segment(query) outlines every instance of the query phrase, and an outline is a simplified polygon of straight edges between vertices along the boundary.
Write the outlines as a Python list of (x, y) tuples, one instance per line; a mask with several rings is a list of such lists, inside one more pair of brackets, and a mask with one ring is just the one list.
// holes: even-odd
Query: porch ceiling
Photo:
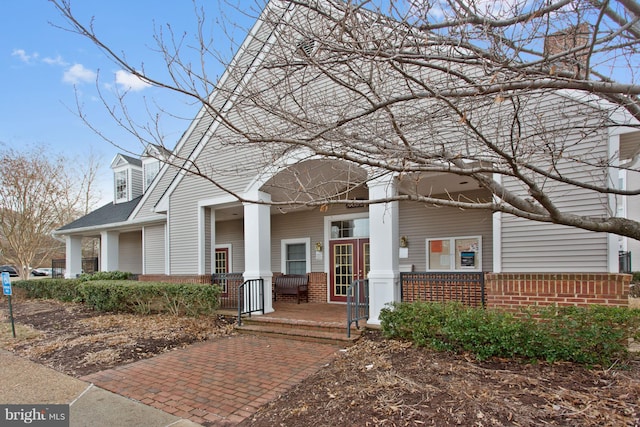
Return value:
[(399, 193), (413, 195), (417, 194), (425, 196), (444, 197), (448, 194), (458, 193), (467, 191), (478, 190), (480, 187), (476, 181), (470, 178), (449, 173), (427, 173), (423, 174), (408, 174), (401, 177), (399, 184)]
[[(272, 214), (287, 212), (314, 209), (303, 205), (305, 202), (326, 198), (334, 198), (338, 195), (344, 194), (347, 190), (364, 183), (367, 175), (363, 169), (338, 160), (311, 160), (291, 166), (270, 179), (262, 186), (260, 190), (271, 194), (273, 202), (288, 202), (292, 204), (272, 207)], [(441, 173), (429, 174), (406, 174), (399, 180), (399, 192), (403, 194), (412, 194), (429, 195), (446, 198), (448, 194), (477, 190), (479, 186), (473, 179), (453, 174)], [(239, 204), (223, 208), (216, 208), (216, 221), (223, 221), (244, 218), (243, 206)]]
[(314, 200), (323, 200), (345, 195), (349, 190), (361, 185), (366, 182), (367, 174), (363, 168), (344, 161), (336, 160), (317, 159), (306, 161), (292, 165), (271, 178), (260, 189), (272, 195), (272, 201), (290, 203), (290, 206), (279, 209), (288, 211), (300, 209), (305, 209), (304, 203)]

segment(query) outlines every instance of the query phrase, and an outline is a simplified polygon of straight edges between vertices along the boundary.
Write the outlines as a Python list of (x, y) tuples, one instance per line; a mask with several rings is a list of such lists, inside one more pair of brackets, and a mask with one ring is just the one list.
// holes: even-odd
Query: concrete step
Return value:
[[(243, 317), (242, 321), (243, 325), (269, 325), (276, 328), (287, 329), (291, 328), (292, 329), (328, 332), (336, 333), (338, 334), (342, 333), (346, 335), (346, 320), (343, 322), (330, 322), (326, 321), (322, 322), (310, 320), (282, 318), (271, 316), (265, 316)], [(354, 324), (352, 327), (352, 331), (357, 331)], [(363, 326), (363, 322), (361, 321), (359, 326)]]
[(270, 322), (247, 322), (243, 318), (243, 325), (235, 328), (239, 333), (246, 333), (276, 337), (304, 341), (329, 343), (339, 345), (352, 345), (360, 336), (360, 331), (352, 328), (351, 337), (347, 337), (346, 327), (343, 327), (341, 331), (337, 331), (321, 327), (315, 329), (308, 326), (298, 328), (292, 325)]

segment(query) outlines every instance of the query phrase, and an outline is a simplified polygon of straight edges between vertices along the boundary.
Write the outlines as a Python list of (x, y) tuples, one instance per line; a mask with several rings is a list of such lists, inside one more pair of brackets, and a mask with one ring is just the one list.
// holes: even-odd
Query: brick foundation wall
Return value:
[(148, 275), (138, 275), (138, 281), (149, 282), (181, 283), (188, 283), (207, 284), (211, 284), (211, 275), (171, 275), (153, 274)]
[(309, 276), (309, 301), (316, 303), (327, 303), (327, 274), (323, 272), (313, 272), (308, 274)]
[(516, 310), (524, 306), (537, 305), (568, 305), (583, 306), (593, 304), (613, 306), (628, 306), (629, 287), (632, 276), (628, 274), (601, 273), (485, 273), (486, 306), (511, 310)]

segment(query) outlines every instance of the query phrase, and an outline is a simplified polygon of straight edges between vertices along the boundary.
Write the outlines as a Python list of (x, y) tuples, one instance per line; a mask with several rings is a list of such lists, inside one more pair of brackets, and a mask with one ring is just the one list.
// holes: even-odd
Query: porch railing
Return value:
[(361, 279), (352, 282), (347, 289), (347, 337), (350, 338), (351, 332), (351, 325), (355, 323), (356, 327), (359, 327), (358, 321), (364, 319), (368, 319), (369, 315), (369, 283), (368, 279)]
[[(98, 257), (86, 257), (81, 259), (81, 272), (83, 273), (92, 274), (99, 271), (99, 262)], [(65, 278), (66, 263), (66, 259), (52, 259), (52, 265), (51, 263), (52, 273), (52, 278)]]
[(470, 306), (485, 306), (485, 295), (484, 272), (404, 272), (400, 274), (401, 288), (401, 302), (426, 301), (442, 302), (453, 301), (457, 301)]
[(242, 326), (242, 315), (248, 314), (250, 318), (252, 313), (257, 312), (264, 314), (264, 279), (251, 279), (243, 282), (238, 288), (238, 326)]

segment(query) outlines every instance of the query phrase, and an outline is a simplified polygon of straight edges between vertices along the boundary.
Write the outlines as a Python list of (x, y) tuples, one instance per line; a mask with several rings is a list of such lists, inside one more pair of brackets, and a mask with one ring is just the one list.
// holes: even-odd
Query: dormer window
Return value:
[(143, 194), (143, 170), (141, 160), (121, 154), (117, 154), (112, 162), (111, 167), (114, 174), (114, 203), (120, 203), (129, 202)]
[(149, 162), (145, 161), (143, 162), (144, 176), (144, 190), (146, 191), (149, 187), (158, 173), (160, 169), (160, 162), (157, 160)]
[(115, 172), (115, 203), (129, 200), (128, 199), (128, 177), (127, 170), (123, 170), (121, 171)]

